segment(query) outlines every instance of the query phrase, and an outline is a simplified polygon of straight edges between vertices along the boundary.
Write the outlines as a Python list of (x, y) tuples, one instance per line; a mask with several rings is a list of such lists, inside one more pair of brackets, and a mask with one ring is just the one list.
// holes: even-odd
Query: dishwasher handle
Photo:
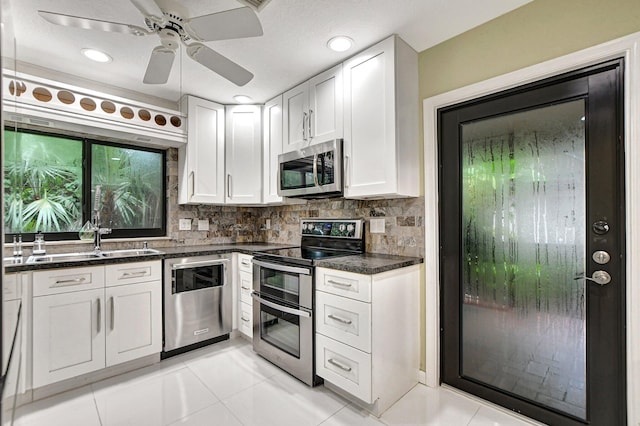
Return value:
[(215, 259), (216, 260), (193, 261), (195, 262), (180, 263), (172, 264), (171, 266), (172, 270), (187, 269), (196, 267), (200, 267), (211, 266), (221, 264), (225, 264), (229, 262), (229, 259)]

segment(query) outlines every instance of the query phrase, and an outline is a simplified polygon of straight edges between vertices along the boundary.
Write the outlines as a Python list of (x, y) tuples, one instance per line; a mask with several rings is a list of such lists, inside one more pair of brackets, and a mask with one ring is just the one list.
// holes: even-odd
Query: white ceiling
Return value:
[[(205, 43), (210, 47), (254, 73), (255, 78), (242, 88), (236, 86), (187, 57), (182, 50), (174, 63), (168, 83), (163, 85), (144, 85), (142, 81), (152, 49), (160, 44), (157, 34), (143, 37), (57, 26), (44, 21), (36, 12), (40, 10), (146, 27), (142, 16), (128, 0), (2, 0), (3, 21), (13, 27), (16, 43), (16, 58), (19, 64), (24, 63), (175, 102), (184, 94), (193, 94), (225, 104), (237, 103), (231, 98), (237, 94), (250, 95), (256, 103), (261, 103), (395, 32), (419, 52), (525, 4), (530, 0), (272, 0), (258, 14), (264, 30), (264, 36)], [(162, 9), (172, 6), (193, 17), (244, 6), (235, 0), (156, 0)], [(337, 53), (326, 48), (326, 41), (334, 35), (346, 35), (355, 40), (355, 45), (349, 52)], [(93, 63), (79, 54), (84, 47), (96, 48), (111, 54), (113, 61), (107, 64)]]

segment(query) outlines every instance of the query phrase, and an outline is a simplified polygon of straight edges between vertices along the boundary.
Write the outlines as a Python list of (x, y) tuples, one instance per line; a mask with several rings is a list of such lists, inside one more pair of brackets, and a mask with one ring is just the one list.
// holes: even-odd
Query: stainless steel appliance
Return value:
[(164, 292), (164, 349), (163, 357), (228, 338), (232, 328), (232, 286), (229, 273), (230, 255), (211, 255), (172, 259), (165, 259), (164, 269), (165, 273)]
[(315, 374), (314, 361), (314, 268), (318, 260), (332, 257), (358, 254), (364, 252), (363, 221), (356, 219), (310, 219), (301, 221), (300, 229), (302, 236), (300, 247), (265, 251), (253, 257), (254, 272), (253, 279), (253, 347), (254, 351), (312, 387), (321, 381)]
[(343, 143), (342, 138), (314, 145), (298, 150), (278, 155), (279, 166), (278, 171), (278, 194), (281, 196), (303, 198), (323, 198), (343, 195)]

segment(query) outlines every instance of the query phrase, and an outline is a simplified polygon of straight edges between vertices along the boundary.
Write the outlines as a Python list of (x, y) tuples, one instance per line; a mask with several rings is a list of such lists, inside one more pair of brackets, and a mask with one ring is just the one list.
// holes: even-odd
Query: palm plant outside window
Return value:
[(4, 190), (5, 234), (22, 234), (25, 241), (30, 241), (38, 230), (47, 233), (47, 240), (69, 240), (78, 239), (78, 232), (86, 221), (91, 219), (94, 187), (99, 184), (102, 188), (101, 217), (103, 225), (114, 229), (109, 238), (164, 236), (165, 232), (165, 155), (164, 151), (24, 130), (5, 129)]

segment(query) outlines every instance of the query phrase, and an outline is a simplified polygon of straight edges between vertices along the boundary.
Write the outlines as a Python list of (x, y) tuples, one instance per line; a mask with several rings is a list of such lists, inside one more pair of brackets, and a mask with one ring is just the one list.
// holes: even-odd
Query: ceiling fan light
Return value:
[(103, 63), (111, 62), (113, 60), (111, 56), (104, 52), (94, 49), (88, 48), (84, 48), (80, 50), (84, 56), (93, 61)]
[(252, 98), (246, 95), (236, 95), (233, 97), (236, 102), (243, 104), (247, 104), (251, 102), (252, 100)]
[(350, 49), (353, 44), (353, 40), (346, 36), (337, 36), (332, 38), (327, 42), (327, 46), (332, 50), (338, 52), (343, 52)]

